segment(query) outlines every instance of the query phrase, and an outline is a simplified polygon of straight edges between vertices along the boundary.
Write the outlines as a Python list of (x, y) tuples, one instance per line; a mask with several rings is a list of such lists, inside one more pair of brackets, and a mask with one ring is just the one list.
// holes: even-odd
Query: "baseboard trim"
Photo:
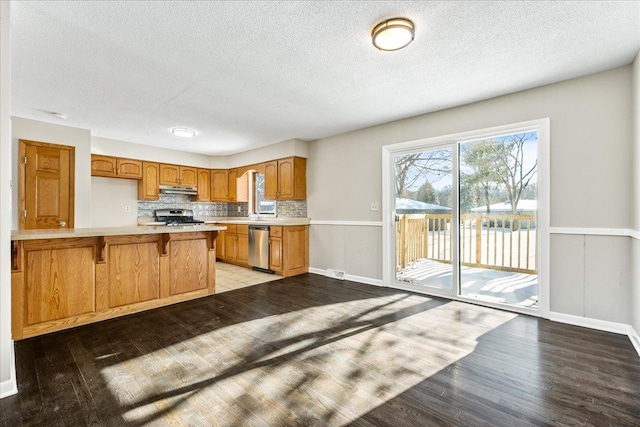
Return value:
[(631, 326), (629, 326), (629, 335), (628, 333), (631, 342), (639, 356), (640, 356), (640, 336), (636, 330)]
[[(349, 273), (345, 273), (344, 279), (351, 281), (365, 284), (379, 286), (383, 286), (383, 282), (379, 279), (375, 279), (367, 277), (348, 274)], [(322, 269), (318, 268), (310, 267), (309, 270), (310, 273), (321, 275), (326, 275), (326, 269)]]
[(631, 237), (637, 240), (640, 240), (640, 231), (636, 230), (631, 230)]
[(620, 334), (628, 335), (629, 331), (629, 325), (621, 323), (607, 321), (562, 313), (554, 312), (550, 312), (550, 320), (557, 322), (562, 323), (585, 327), (598, 330)]
[(17, 385), (16, 376), (15, 363), (14, 344), (11, 340), (10, 359), (10, 373), (11, 377), (6, 381), (0, 382), (0, 399), (13, 395), (17, 394)]
[(578, 316), (554, 312), (550, 312), (550, 320), (556, 322), (574, 325), (602, 331), (610, 332), (628, 336), (634, 348), (640, 357), (640, 337), (631, 325)]

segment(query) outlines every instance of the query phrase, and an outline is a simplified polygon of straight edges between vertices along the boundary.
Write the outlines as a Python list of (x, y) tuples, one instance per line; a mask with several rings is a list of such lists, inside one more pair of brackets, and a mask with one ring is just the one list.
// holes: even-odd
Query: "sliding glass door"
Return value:
[(440, 290), (444, 293), (453, 292), (455, 285), (453, 264), (455, 239), (452, 218), (454, 199), (453, 165), (455, 154), (454, 146), (450, 145), (433, 149), (395, 154), (394, 164), (395, 176), (394, 182), (395, 188), (394, 208), (396, 260), (395, 280), (401, 283)]
[(386, 244), (393, 249), (384, 252), (391, 286), (495, 306), (504, 306), (525, 311), (538, 310), (540, 291), (538, 276), (539, 264), (538, 169), (538, 128), (527, 129), (484, 135), (479, 138), (465, 138), (466, 134), (452, 140), (409, 144), (397, 144), (385, 154), (387, 181), (384, 191), (393, 198), (386, 205), (388, 222), (385, 226)]

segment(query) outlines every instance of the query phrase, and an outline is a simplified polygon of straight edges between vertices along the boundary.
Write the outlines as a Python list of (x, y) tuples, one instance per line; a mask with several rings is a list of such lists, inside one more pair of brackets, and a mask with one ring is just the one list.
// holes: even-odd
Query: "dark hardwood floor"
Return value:
[(289, 426), (510, 426), (547, 425), (640, 426), (640, 359), (627, 337), (402, 291), (335, 280), (309, 274), (245, 288), (165, 308), (18, 342), (16, 346), (18, 394), (0, 401), (0, 425), (80, 426), (84, 425)]

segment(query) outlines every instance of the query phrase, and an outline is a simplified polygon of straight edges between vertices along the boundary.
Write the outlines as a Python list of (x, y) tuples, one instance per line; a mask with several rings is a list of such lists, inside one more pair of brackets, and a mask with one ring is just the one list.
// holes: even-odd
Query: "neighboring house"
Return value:
[(442, 214), (450, 212), (451, 208), (446, 207), (438, 205), (405, 198), (395, 198), (395, 210), (397, 214)]
[[(520, 200), (517, 206), (516, 213), (520, 215), (535, 215), (537, 211), (537, 200)], [(488, 213), (492, 214), (512, 214), (512, 207), (509, 201), (489, 205)], [(476, 214), (482, 214), (487, 213), (487, 205), (471, 209), (472, 212)]]

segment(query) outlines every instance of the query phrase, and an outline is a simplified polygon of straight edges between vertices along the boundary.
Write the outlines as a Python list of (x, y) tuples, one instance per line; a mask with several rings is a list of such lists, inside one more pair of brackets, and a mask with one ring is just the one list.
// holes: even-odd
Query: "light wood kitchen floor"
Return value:
[(273, 274), (269, 274), (238, 266), (217, 261), (216, 264), (216, 281), (215, 294), (254, 285), (281, 279), (283, 277)]

